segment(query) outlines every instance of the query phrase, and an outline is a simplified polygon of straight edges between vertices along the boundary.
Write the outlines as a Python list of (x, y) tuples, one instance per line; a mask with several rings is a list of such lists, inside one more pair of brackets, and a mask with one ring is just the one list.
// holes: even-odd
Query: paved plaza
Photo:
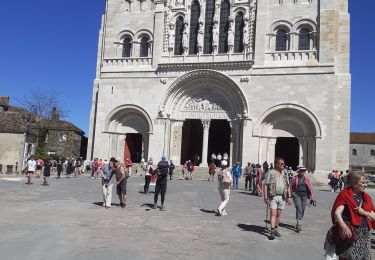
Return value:
[[(111, 209), (105, 209), (100, 206), (102, 199), (100, 191), (101, 182), (84, 176), (74, 178), (57, 180), (51, 177), (51, 185), (47, 187), (41, 186), (42, 179), (34, 179), (34, 185), (25, 185), (25, 178), (0, 176), (0, 232), (0, 259), (26, 259), (31, 260), (54, 259), (220, 259), (301, 259), (310, 260), (323, 259), (323, 241), (330, 224), (330, 209), (336, 195), (320, 189), (315, 190), (317, 207), (307, 208), (303, 232), (298, 234), (294, 232), (295, 214), (294, 206), (289, 206), (284, 212), (280, 229), (282, 237), (269, 242), (264, 222), (266, 210), (262, 198), (256, 197), (243, 190), (232, 191), (227, 210), (228, 216), (219, 217), (213, 212), (219, 206), (219, 196), (216, 183), (199, 180), (188, 181), (174, 180), (169, 182), (166, 203), (166, 211), (155, 210), (150, 208), (153, 198), (153, 193), (145, 195), (140, 192), (143, 188), (143, 177), (133, 176), (129, 179), (128, 186), (129, 203), (125, 209), (113, 205)], [(114, 190), (113, 204), (118, 204), (118, 199)]]

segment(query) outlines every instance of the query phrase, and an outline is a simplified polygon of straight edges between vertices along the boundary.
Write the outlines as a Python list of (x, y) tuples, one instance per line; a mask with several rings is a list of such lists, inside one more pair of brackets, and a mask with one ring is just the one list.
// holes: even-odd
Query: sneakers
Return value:
[(157, 205), (155, 203), (152, 208), (153, 209), (157, 209)]
[(227, 213), (224, 209), (221, 214), (222, 216), (226, 216), (227, 214)]
[(279, 230), (275, 229), (275, 236), (277, 237), (281, 237), (281, 234), (277, 231)]
[(275, 230), (271, 230), (270, 237), (269, 235), (269, 240), (274, 240), (275, 238)]
[(302, 228), (301, 225), (297, 224), (296, 227), (296, 231), (298, 234), (301, 230), (302, 232)]
[(218, 207), (217, 212), (217, 214), (221, 216), (222, 216), (222, 212)]
[(160, 209), (160, 211), (165, 211), (165, 207), (162, 205)]

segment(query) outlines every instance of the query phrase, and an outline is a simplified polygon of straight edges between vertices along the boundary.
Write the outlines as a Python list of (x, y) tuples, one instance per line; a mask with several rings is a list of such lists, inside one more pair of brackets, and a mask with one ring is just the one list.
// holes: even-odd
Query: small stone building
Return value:
[(350, 168), (354, 170), (360, 170), (367, 173), (375, 174), (375, 133), (351, 133), (350, 138)]

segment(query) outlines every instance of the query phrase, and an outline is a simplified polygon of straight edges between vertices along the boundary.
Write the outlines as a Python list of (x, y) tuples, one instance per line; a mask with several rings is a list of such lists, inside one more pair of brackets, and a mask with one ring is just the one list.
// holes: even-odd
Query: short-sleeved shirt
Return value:
[(34, 172), (35, 170), (36, 165), (36, 161), (34, 160), (29, 160), (27, 163), (27, 171), (30, 172)]
[(271, 176), (273, 174), (274, 174), (276, 183), (276, 195), (283, 195), (284, 191), (286, 187), (285, 188), (286, 183), (285, 182), (285, 178), (284, 174), (277, 174), (277, 171), (273, 170), (272, 170), (267, 174), (266, 184), (270, 184)]

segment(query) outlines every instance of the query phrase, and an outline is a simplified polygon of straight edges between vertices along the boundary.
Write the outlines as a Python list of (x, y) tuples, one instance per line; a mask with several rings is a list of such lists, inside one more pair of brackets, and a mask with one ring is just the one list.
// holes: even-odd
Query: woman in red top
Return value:
[[(336, 199), (331, 212), (332, 222), (339, 225), (341, 236), (339, 237), (348, 238), (352, 237), (352, 231), (345, 222), (350, 223), (354, 228), (359, 238), (350, 246), (344, 243), (336, 244), (336, 253), (340, 258), (338, 259), (353, 260), (367, 260), (371, 259), (371, 255), (369, 247), (370, 237), (370, 230), (374, 229), (375, 225), (375, 209), (371, 197), (364, 191), (367, 186), (367, 182), (365, 174), (360, 172), (352, 172), (347, 177), (347, 181), (348, 187), (341, 192)], [(333, 234), (337, 236), (339, 234)]]

